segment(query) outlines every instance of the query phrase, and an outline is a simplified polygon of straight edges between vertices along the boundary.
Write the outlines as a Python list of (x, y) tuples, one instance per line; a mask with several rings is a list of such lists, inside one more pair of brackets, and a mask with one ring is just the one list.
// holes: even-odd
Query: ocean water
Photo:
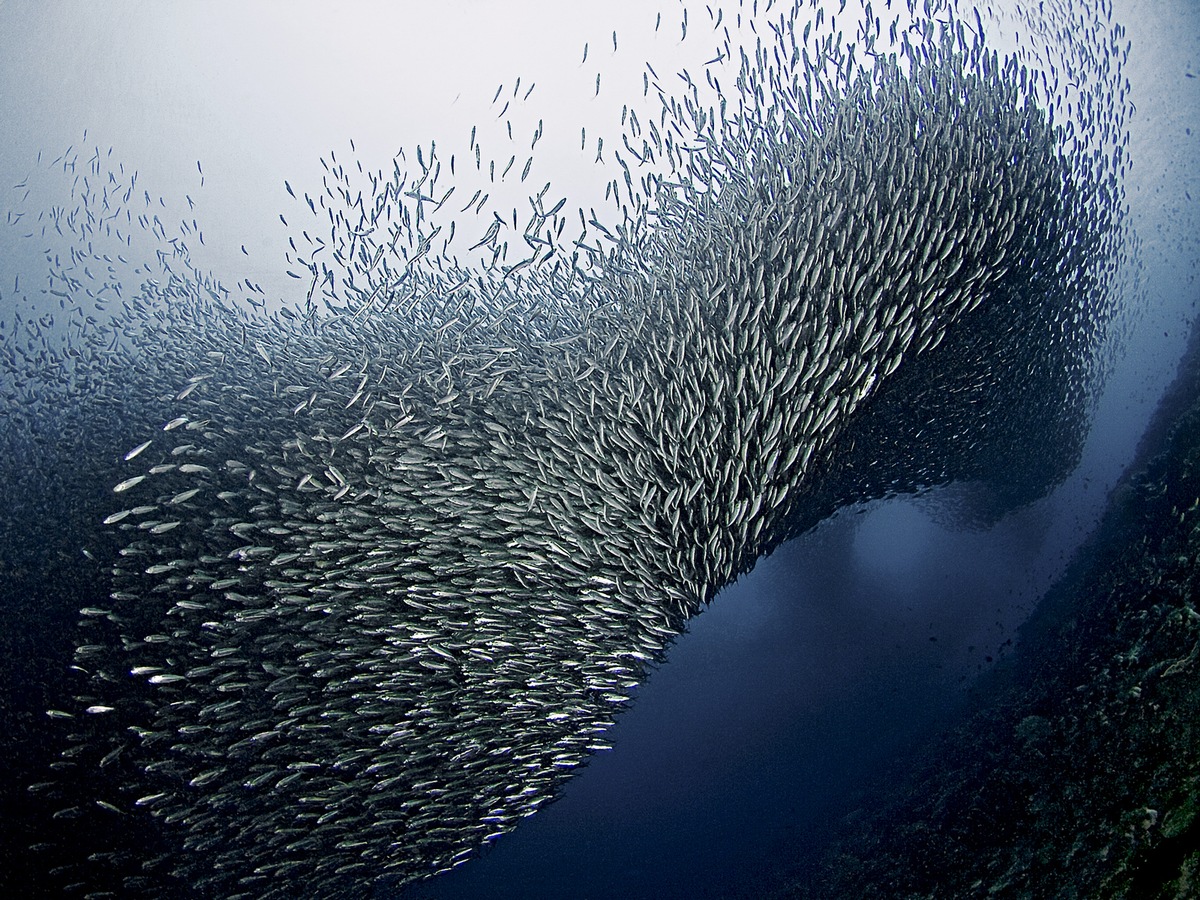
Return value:
[[(624, 103), (644, 100), (643, 61), (681, 92), (683, 67), (697, 79), (720, 36), (704, 7), (688, 7), (688, 37), (681, 28), (682, 7), (621, 4), (565, 14), (553, 4), (447, 5), (443, 13), (362, 5), (334, 18), (317, 6), (194, 9), (121, 4), (103, 11), (64, 2), (37, 8), (1, 3), (0, 119), (13, 124), (0, 154), (8, 200), (0, 288), (4, 348), (34, 346), (31, 357), (8, 354), (5, 481), (3, 581), (8, 624), (2, 635), (7, 773), (3, 780), (3, 868), (17, 890), (52, 892), (78, 875), (50, 870), (75, 864), (53, 811), (84, 804), (92, 830), (97, 798), (113, 805), (116, 823), (150, 818), (120, 786), (140, 766), (177, 753), (170, 740), (116, 757), (53, 799), (28, 791), (69, 743), (46, 710), (81, 704), (67, 668), (77, 662), (79, 609), (108, 607), (109, 573), (124, 538), (96, 526), (120, 479), (141, 473), (117, 462), (165, 423), (181, 378), (146, 402), (137, 379), (161, 364), (145, 348), (121, 360), (130, 376), (85, 381), (68, 391), (69, 411), (38, 347), (81, 341), (127, 301), (80, 296), (83, 286), (141, 282), (163, 258), (193, 284), (210, 270), (244, 307), (271, 312), (311, 291), (307, 276), (295, 279), (306, 200), (339, 167), (387, 168), (401, 145), (414, 172), (415, 147), (436, 140), (456, 213), (481, 183), (492, 198), (487, 214), (460, 216), (459, 253), (483, 237), (493, 207), (505, 215), (550, 179), (575, 231), (574, 207), (598, 207), (603, 222)], [(975, 680), (1015, 652), (1020, 628), (1099, 521), (1182, 352), (1196, 311), (1196, 130), (1200, 125), (1200, 22), (1187, 3), (1123, 3), (1112, 9), (1129, 42), (1129, 168), (1124, 184), (1135, 250), (1119, 280), (1118, 350), (1075, 469), (1047, 495), (981, 527), (967, 528), (962, 509), (987, 508), (991, 495), (974, 483), (848, 506), (762, 561), (719, 593), (629, 691), (634, 698), (562, 793), (473, 860), (398, 893), (405, 897), (750, 897), (785, 889), (799, 868), (812, 864), (869, 779), (900, 754), (928, 742), (987, 689)], [(96, 192), (108, 174), (164, 224), (159, 233), (126, 219), (124, 250), (94, 234), (86, 259), (68, 256), (84, 219), (69, 214), (83, 205), (103, 220)], [(167, 827), (106, 852), (132, 873), (148, 860), (178, 852)], [(391, 895), (395, 877), (374, 884), (366, 871), (346, 896)], [(148, 269), (107, 279), (100, 267), (119, 253)], [(247, 359), (278, 356), (278, 344), (241, 340)], [(489, 155), (503, 169), (512, 155), (508, 175), (483, 183)], [(353, 400), (328, 421), (349, 434)], [(96, 455), (80, 455), (78, 433), (86, 424)], [(519, 178), (531, 139), (537, 147), (529, 180)], [(46, 271), (74, 271), (79, 283), (46, 281)], [(86, 306), (98, 321), (84, 325), (71, 306)], [(251, 403), (235, 418), (254, 432)], [(213, 825), (220, 846), (240, 838)], [(198, 897), (226, 890), (198, 881)], [(470, 146), (486, 147), (479, 171)], [(278, 664), (305, 649), (284, 647)], [(1021, 40), (999, 29), (997, 43)]]

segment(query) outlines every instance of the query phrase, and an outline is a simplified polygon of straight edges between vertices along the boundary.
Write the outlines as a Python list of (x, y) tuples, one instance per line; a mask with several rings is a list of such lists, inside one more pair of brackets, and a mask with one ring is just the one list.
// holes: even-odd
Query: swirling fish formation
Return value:
[[(544, 232), (558, 220), (535, 198), (527, 261), (472, 270), (434, 257), (437, 155), (421, 156), (419, 177), (372, 178), (373, 190), (331, 213), (330, 264), (309, 263), (308, 308), (269, 315), (248, 311), (187, 270), (146, 285), (114, 322), (73, 342), (77, 371), (129, 373), (121, 392), (106, 390), (128, 436), (106, 521), (116, 539), (108, 603), (82, 610), (74, 698), (50, 713), (65, 725), (67, 748), (40, 794), (64, 799), (88, 829), (154, 826), (155, 850), (103, 849), (67, 876), (84, 893), (182, 891), (221, 897), (331, 897), (412, 881), (456, 865), (536, 811), (595, 750), (638, 681), (704, 604), (763, 555), (845, 503), (995, 472), (997, 458), (1023, 453), (1029, 475), (1009, 500), (1026, 499), (1060, 476), (1079, 446), (1123, 256), (1119, 98), (1068, 126), (1051, 122), (1031, 70), (999, 57), (957, 19), (917, 19), (896, 52), (855, 55), (831, 39), (810, 42), (798, 8), (742, 66), (735, 91), (707, 110), (696, 87), (645, 130), (632, 118), (625, 144), (634, 157), (668, 162), (668, 174), (646, 181), (622, 227), (571, 258)], [(341, 306), (314, 296), (344, 285)]]

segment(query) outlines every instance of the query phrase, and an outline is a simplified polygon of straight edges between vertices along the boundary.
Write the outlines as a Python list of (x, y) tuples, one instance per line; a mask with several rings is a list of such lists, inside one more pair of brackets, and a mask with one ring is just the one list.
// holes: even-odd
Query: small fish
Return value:
[(117, 484), (113, 489), (113, 493), (122, 493), (143, 482), (148, 477), (145, 475), (139, 475), (124, 480)]
[(147, 440), (132, 449), (126, 453), (123, 459), (127, 462), (135, 458), (151, 445), (152, 440)]

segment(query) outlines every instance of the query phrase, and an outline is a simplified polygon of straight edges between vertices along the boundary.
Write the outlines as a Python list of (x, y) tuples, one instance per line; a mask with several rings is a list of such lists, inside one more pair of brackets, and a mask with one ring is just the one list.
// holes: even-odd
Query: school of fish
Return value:
[[(454, 197), (435, 146), (353, 188), (351, 167), (329, 161), (324, 193), (303, 196), (317, 222), (290, 259), (300, 301), (279, 311), (241, 302), (215, 278), (199, 273), (153, 213), (123, 214), (142, 200), (128, 174), (69, 157), (92, 181), (75, 214), (57, 210), (50, 225), (87, 245), (107, 227), (152, 233), (164, 244), (129, 297), (111, 255), (54, 260), (50, 283), (66, 307), (100, 295), (109, 317), (77, 317), (59, 345), (47, 321), (16, 319), (3, 344), (5, 404), (25, 410), (2, 436), (10, 456), (41, 421), (65, 459), (89, 454), (107, 506), (87, 509), (108, 600), (82, 609), (69, 689), (49, 715), (64, 748), (35, 790), (78, 833), (153, 833), (145, 843), (114, 840), (54, 875), (82, 896), (337, 897), (397, 887), (460, 864), (548, 802), (604, 739), (633, 689), (700, 608), (762, 556), (845, 504), (991, 474), (1016, 455), (1027, 480), (1008, 484), (1008, 506), (1030, 499), (1068, 471), (1081, 445), (1115, 307), (1114, 283), (1126, 259), (1121, 31), (1102, 8), (1093, 31), (1062, 25), (1063, 71), (988, 50), (982, 18), (926, 4), (899, 33), (868, 11), (851, 50), (806, 3), (783, 9), (752, 51), (725, 43), (721, 55), (742, 62), (734, 85), (691, 80), (678, 98), (648, 74), (645, 87), (663, 100), (656, 121), (627, 117), (611, 195), (624, 223), (615, 229), (580, 211), (582, 236), (564, 240), (564, 206), (532, 195), (528, 224), (464, 215), (484, 202)], [(444, 243), (455, 228), (473, 242), (483, 262), (461, 265)], [(1080, 4), (1048, 4), (1042, 28), (1073, 21)], [(1053, 118), (1047, 105), (1069, 79), (1079, 94)]]

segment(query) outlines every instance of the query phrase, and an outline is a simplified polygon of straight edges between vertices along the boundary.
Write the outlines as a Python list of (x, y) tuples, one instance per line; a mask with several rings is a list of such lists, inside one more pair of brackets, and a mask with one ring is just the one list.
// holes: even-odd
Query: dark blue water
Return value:
[(610, 732), (614, 750), (598, 754), (558, 801), (497, 842), (482, 859), (402, 892), (403, 898), (728, 898), (761, 896), (818, 853), (835, 822), (852, 811), (854, 791), (904, 748), (932, 734), (968, 701), (967, 680), (1003, 654), (1029, 600), (1014, 584), (1021, 580), (1021, 555), (1046, 549), (1023, 528), (999, 526), (987, 551), (987, 536), (945, 533), (909, 501), (875, 505), (866, 513), (844, 513), (806, 537), (788, 544), (719, 596), (672, 648), (668, 662), (640, 687), (635, 705)]

